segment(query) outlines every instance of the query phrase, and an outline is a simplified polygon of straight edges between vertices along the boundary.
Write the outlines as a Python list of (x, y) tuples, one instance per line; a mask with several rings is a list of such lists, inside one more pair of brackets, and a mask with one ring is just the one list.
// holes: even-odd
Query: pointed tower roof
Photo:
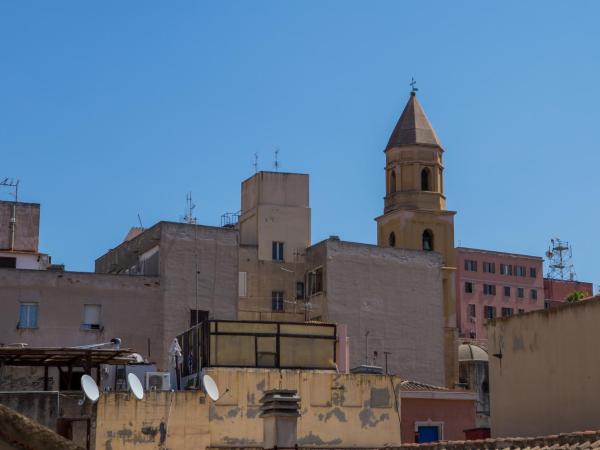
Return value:
[(417, 97), (415, 92), (413, 91), (390, 137), (386, 150), (393, 147), (408, 145), (432, 145), (443, 148)]

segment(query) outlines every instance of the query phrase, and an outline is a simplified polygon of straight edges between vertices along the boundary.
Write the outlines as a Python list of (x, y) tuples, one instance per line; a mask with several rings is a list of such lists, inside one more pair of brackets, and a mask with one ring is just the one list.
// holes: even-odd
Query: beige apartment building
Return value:
[(306, 248), (310, 245), (311, 233), (311, 213), (309, 205), (309, 176), (304, 174), (273, 172), (259, 172), (242, 183), (241, 204), (241, 212), (237, 226), (240, 236), (239, 259), (239, 307), (238, 318), (242, 320), (265, 320), (302, 321), (306, 318), (304, 301), (305, 295), (304, 265)]
[(160, 371), (168, 368), (168, 346), (173, 338), (199, 320), (206, 318), (235, 319), (237, 315), (238, 289), (238, 233), (232, 229), (168, 222), (161, 222), (142, 232), (129, 233), (126, 241), (96, 260), (96, 273), (84, 273), (59, 270), (0, 269), (0, 299), (2, 310), (0, 317), (0, 344), (26, 343), (30, 346), (74, 346), (107, 342), (116, 337), (121, 338), (123, 347), (133, 348), (146, 359), (156, 363)]
[(600, 400), (600, 361), (598, 357), (598, 342), (600, 338), (600, 296), (545, 310), (533, 311), (515, 316), (493, 319), (488, 326), (491, 418), (492, 436), (497, 437), (521, 436), (528, 437), (600, 429), (600, 416), (597, 411)]

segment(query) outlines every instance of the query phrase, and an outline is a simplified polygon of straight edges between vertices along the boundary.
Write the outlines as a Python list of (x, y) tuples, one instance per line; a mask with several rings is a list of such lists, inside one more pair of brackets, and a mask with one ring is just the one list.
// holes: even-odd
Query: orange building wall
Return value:
[(401, 430), (402, 443), (415, 443), (415, 422), (425, 422), (429, 420), (433, 422), (444, 422), (442, 440), (464, 440), (465, 437), (464, 430), (475, 428), (475, 400), (450, 400), (410, 398), (402, 398), (401, 403), (402, 407)]

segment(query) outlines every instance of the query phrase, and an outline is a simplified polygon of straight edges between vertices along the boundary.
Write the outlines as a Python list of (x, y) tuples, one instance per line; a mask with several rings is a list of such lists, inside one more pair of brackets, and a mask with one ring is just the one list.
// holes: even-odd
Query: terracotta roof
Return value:
[(583, 431), (585, 432), (564, 433), (564, 434), (525, 438), (497, 438), (481, 440), (461, 441), (442, 441), (434, 443), (418, 444), (404, 444), (399, 449), (442, 450), (555, 450), (600, 449), (600, 431)]
[(9, 443), (16, 448), (31, 450), (83, 450), (73, 442), (64, 438), (53, 431), (5, 406), (0, 404), (0, 442), (4, 441)]
[(450, 391), (447, 388), (439, 386), (431, 385), (411, 380), (405, 380), (400, 383), (400, 390), (403, 391)]
[(436, 146), (441, 148), (442, 146), (435, 132), (414, 92), (412, 92), (408, 102), (405, 107), (392, 133), (386, 148), (387, 149), (394, 147), (409, 145), (429, 145)]

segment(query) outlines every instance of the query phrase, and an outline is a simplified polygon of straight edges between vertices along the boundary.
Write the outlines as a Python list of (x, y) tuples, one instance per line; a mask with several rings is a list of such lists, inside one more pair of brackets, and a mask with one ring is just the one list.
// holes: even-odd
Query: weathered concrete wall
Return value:
[[(158, 266), (160, 283), (161, 299), (154, 312), (160, 319), (158, 326), (161, 336), (160, 358), (154, 359), (161, 370), (166, 368), (168, 363), (167, 350), (172, 339), (190, 327), (190, 311), (195, 309), (208, 311), (210, 318), (225, 319), (237, 319), (238, 291), (238, 231), (233, 229), (169, 222), (160, 222), (132, 239), (122, 243), (117, 247), (96, 260), (96, 272), (121, 273), (135, 266), (135, 271), (151, 267), (154, 272)], [(158, 246), (158, 264), (144, 265), (140, 264), (139, 257)]]
[[(246, 273), (248, 287), (246, 296), (240, 297), (239, 318), (251, 320), (274, 320), (291, 321), (304, 320), (302, 305), (296, 304), (296, 282), (304, 282), (304, 255), (306, 247), (310, 246), (311, 214), (309, 203), (309, 175), (274, 172), (259, 172), (242, 183), (241, 212), (238, 227), (240, 231), (240, 271)], [(273, 291), (284, 291), (285, 312), (272, 312), (271, 297)], [(284, 243), (283, 261), (272, 261), (272, 245), (275, 241)]]
[(167, 352), (172, 339), (190, 327), (190, 309), (208, 310), (210, 319), (236, 319), (238, 302), (238, 232), (233, 229), (163, 222), (160, 245), (160, 261), (161, 283), (163, 290), (163, 301), (162, 318), (165, 338), (163, 351)]
[[(129, 347), (151, 359), (163, 357), (160, 353), (162, 348), (161, 321), (159, 314), (160, 286), (157, 278), (110, 275), (87, 273), (5, 269), (0, 269), (0, 344), (23, 342), (33, 346), (72, 346), (105, 342), (114, 337), (121, 337), (123, 347)], [(38, 328), (30, 329), (17, 328), (19, 317), (19, 306), (21, 302), (38, 303)], [(82, 330), (84, 304), (101, 304), (101, 330)]]
[[(284, 264), (258, 260), (257, 246), (240, 246), (239, 267), (240, 272), (246, 273), (246, 295), (242, 296), (240, 291), (238, 319), (243, 320), (303, 321), (305, 317), (304, 310), (304, 300), (295, 298), (297, 281), (304, 282), (304, 263), (288, 263)], [(272, 307), (272, 291), (284, 291), (284, 312), (273, 312)], [(282, 266), (286, 269), (282, 271)]]
[(497, 319), (488, 325), (491, 417), (492, 436), (498, 437), (513, 436), (536, 436), (566, 432), (600, 429), (600, 416), (597, 411), (600, 400), (600, 360), (598, 356), (598, 343), (600, 339), (600, 299), (582, 301), (548, 310), (536, 311), (505, 319)]
[(96, 449), (121, 450), (134, 443), (139, 448), (155, 449), (162, 443), (162, 448), (185, 449), (202, 449), (208, 446), (261, 446), (263, 425), (259, 416), (260, 400), (265, 390), (277, 387), (296, 389), (301, 397), (301, 414), (298, 425), (298, 443), (302, 446), (376, 447), (398, 445), (400, 441), (399, 411), (396, 407), (395, 396), (400, 380), (394, 377), (371, 375), (340, 375), (330, 372), (306, 371), (280, 371), (261, 369), (209, 369), (223, 392), (227, 386), (230, 391), (215, 404), (199, 392), (150, 392), (143, 402), (128, 399), (126, 394), (103, 394), (98, 404)]
[[(38, 252), (39, 237), (40, 205), (33, 203), (23, 203), (19, 202), (16, 206), (16, 221), (14, 251)], [(0, 201), (0, 250), (6, 250), (11, 249), (11, 231), (10, 220), (13, 215), (14, 202)]]
[(403, 377), (435, 385), (444, 385), (444, 329), (441, 257), (437, 253), (388, 248), (340, 241), (330, 239), (307, 249), (307, 270), (320, 266), (324, 266), (324, 294), (311, 298), (317, 307), (321, 304), (323, 320), (347, 324), (350, 338), (350, 357), (351, 367), (365, 363), (365, 335), (368, 330), (368, 362), (373, 363), (375, 350), (378, 354), (375, 364), (384, 365), (384, 351), (391, 352), (388, 358), (388, 370)]

